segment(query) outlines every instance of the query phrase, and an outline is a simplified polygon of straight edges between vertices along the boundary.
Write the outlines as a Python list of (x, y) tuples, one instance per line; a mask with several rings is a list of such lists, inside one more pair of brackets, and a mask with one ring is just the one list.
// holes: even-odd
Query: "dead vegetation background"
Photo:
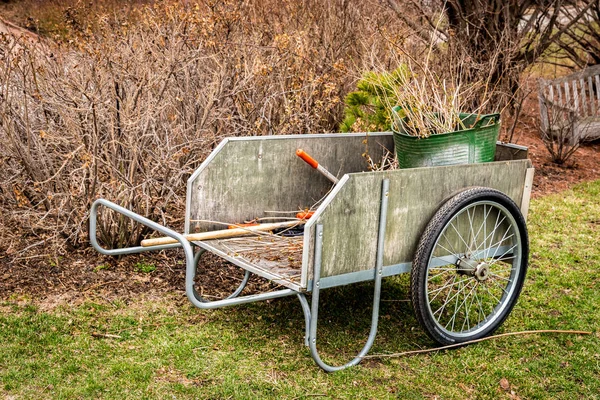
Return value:
[[(0, 59), (0, 197), (2, 252), (22, 257), (43, 247), (56, 255), (87, 246), (87, 211), (96, 198), (105, 197), (154, 220), (177, 226), (167, 215), (183, 216), (183, 199), (186, 178), (224, 136), (318, 133), (337, 130), (343, 97), (366, 56), (383, 52), (378, 35), (383, 29), (393, 36), (402, 33), (386, 9), (373, 2), (266, 0), (247, 2), (227, 0), (196, 3), (162, 2), (127, 9), (122, 15), (79, 2), (63, 8), (62, 23), (55, 26), (53, 43), (37, 44), (4, 35), (0, 46), (3, 55)], [(100, 237), (107, 246), (128, 246), (139, 241), (145, 230), (121, 218), (101, 216)]]

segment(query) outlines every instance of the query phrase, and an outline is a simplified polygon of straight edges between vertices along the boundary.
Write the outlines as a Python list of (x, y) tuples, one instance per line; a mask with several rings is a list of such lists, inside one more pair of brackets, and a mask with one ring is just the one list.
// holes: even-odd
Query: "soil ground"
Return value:
[[(91, 248), (60, 257), (40, 256), (19, 257), (8, 253), (0, 246), (0, 298), (18, 298), (38, 300), (44, 307), (51, 308), (55, 305), (83, 301), (89, 298), (100, 297), (110, 301), (117, 298), (123, 300), (132, 299), (141, 294), (156, 296), (167, 293), (178, 293), (184, 296), (185, 267), (182, 252), (175, 251), (124, 257), (119, 259), (100, 255)], [(532, 98), (525, 105), (524, 115), (520, 119), (514, 137), (515, 143), (529, 147), (530, 157), (536, 169), (533, 188), (533, 198), (564, 190), (580, 182), (600, 179), (600, 142), (587, 144), (578, 149), (570, 161), (564, 165), (553, 164), (547, 150), (537, 134), (536, 124), (538, 113), (536, 101)], [(200, 265), (198, 285), (204, 296), (217, 298), (229, 293), (237, 286), (243, 276), (239, 269), (223, 262), (216, 256), (205, 254)], [(244, 294), (273, 285), (254, 275)]]

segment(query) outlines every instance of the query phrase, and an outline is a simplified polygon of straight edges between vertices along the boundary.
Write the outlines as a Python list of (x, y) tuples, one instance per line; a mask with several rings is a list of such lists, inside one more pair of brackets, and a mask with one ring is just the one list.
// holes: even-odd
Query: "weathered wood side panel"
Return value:
[(307, 226), (311, 233), (305, 242), (305, 266), (307, 279), (312, 279), (312, 272), (314, 232), (316, 224), (323, 224), (323, 234), (322, 277), (331, 276), (375, 268), (377, 231), (380, 208), (381, 184), (383, 179), (390, 178), (390, 190), (385, 239), (384, 265), (392, 265), (412, 261), (413, 255), (424, 228), (444, 201), (468, 187), (479, 186), (495, 188), (510, 196), (517, 204), (521, 204), (527, 168), (531, 165), (529, 159), (481, 164), (473, 164), (428, 168), (420, 168), (370, 173), (351, 174), (335, 196), (327, 199), (323, 206)]
[(523, 146), (516, 145), (509, 143), (505, 143), (497, 142), (495, 158), (495, 162), (496, 161), (523, 160), (528, 158), (528, 148)]
[(226, 139), (225, 143), (219, 146), (188, 182), (188, 204), (186, 212), (186, 231), (190, 233), (221, 229), (222, 225), (194, 221), (206, 220), (237, 223), (259, 217), (277, 216), (264, 211), (291, 211), (311, 207), (326, 195), (331, 188), (330, 182), (295, 155), (296, 148), (302, 148), (338, 178), (347, 173), (367, 170), (367, 163), (362, 155), (367, 149), (374, 160), (380, 159), (385, 152), (384, 148), (393, 149), (392, 135), (388, 133), (363, 134), (300, 135), (239, 138)]

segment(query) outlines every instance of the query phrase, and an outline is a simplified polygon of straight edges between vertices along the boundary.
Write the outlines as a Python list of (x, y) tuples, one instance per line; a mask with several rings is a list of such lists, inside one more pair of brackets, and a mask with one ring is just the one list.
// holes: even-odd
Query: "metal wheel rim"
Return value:
[[(446, 335), (451, 335), (458, 338), (470, 337), (477, 334), (491, 326), (502, 316), (505, 309), (511, 303), (510, 299), (514, 295), (521, 272), (522, 252), (522, 240), (519, 228), (515, 219), (509, 211), (502, 205), (493, 201), (479, 201), (468, 205), (457, 213), (445, 224), (437, 238), (429, 256), (425, 282), (427, 307), (437, 330)], [(478, 281), (473, 277), (460, 276), (457, 272), (454, 276), (463, 279), (454, 279), (447, 294), (438, 287), (430, 288), (430, 280), (439, 278), (441, 274), (452, 275), (450, 264), (437, 266), (440, 262), (438, 257), (434, 255), (446, 233), (450, 229), (460, 235), (454, 224), (467, 213), (467, 220), (472, 221), (479, 206), (486, 216), (481, 227), (468, 227), (471, 234), (483, 231), (482, 238), (491, 235), (487, 231), (487, 218), (494, 209), (498, 210), (498, 220), (503, 220), (493, 228), (495, 232), (506, 220), (508, 227), (503, 235), (505, 239), (494, 249), (495, 243), (490, 243), (486, 250), (487, 242), (480, 243), (473, 251), (486, 256), (482, 260), (493, 258), (491, 266), (503, 267), (502, 274), (500, 269), (490, 267), (491, 275), (488, 284)], [(432, 304), (442, 294), (446, 296), (443, 302), (445, 307), (452, 301), (453, 316), (447, 321), (440, 318), (446, 309), (440, 309)], [(467, 316), (472, 314), (474, 301), (476, 307), (484, 312), (477, 311), (477, 324), (469, 318), (464, 317), (465, 309)], [(508, 239), (514, 239), (509, 242), (513, 252), (510, 256), (501, 245)], [(450, 248), (449, 252), (453, 254), (455, 261), (466, 253), (460, 252)], [(485, 305), (480, 304), (484, 296), (476, 294), (484, 293), (493, 300)], [(457, 321), (457, 317), (463, 313), (463, 322)], [(498, 253), (500, 249), (504, 250), (498, 258)], [(469, 247), (463, 236), (462, 242)], [(495, 301), (495, 307), (488, 306)], [(509, 264), (511, 269), (504, 272)], [(510, 258), (512, 263), (505, 262)], [(441, 261), (448, 262), (450, 258)], [(472, 218), (469, 210), (473, 211)], [(487, 307), (491, 310), (486, 313)], [(492, 239), (496, 233), (491, 234)], [(476, 233), (475, 240), (479, 237)]]

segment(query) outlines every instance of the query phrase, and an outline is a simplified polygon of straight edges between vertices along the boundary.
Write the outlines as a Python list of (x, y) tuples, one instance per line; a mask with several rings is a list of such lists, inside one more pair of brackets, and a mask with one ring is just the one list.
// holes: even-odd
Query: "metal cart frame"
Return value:
[[(90, 242), (95, 249), (104, 255), (120, 255), (177, 248), (183, 248), (186, 262), (185, 290), (188, 298), (194, 306), (203, 309), (212, 309), (295, 295), (299, 299), (305, 318), (305, 343), (318, 366), (328, 372), (340, 370), (359, 363), (373, 345), (377, 331), (382, 278), (411, 271), (413, 257), (422, 232), (439, 208), (456, 194), (474, 186), (496, 189), (516, 203), (526, 218), (533, 177), (533, 169), (525, 147), (498, 143), (497, 162), (376, 172), (365, 172), (365, 152), (374, 160), (381, 160), (393, 147), (392, 134), (388, 132), (375, 133), (274, 136), (225, 139), (188, 180), (186, 204), (185, 234), (220, 229), (211, 221), (226, 221), (234, 223), (254, 218), (267, 209), (298, 209), (323, 199), (314, 215), (304, 226), (301, 273), (292, 275), (285, 269), (246, 259), (213, 240), (189, 242), (184, 235), (104, 199), (97, 200), (90, 210)], [(363, 348), (355, 358), (342, 366), (330, 366), (322, 360), (317, 349), (317, 335), (320, 290), (370, 280), (375, 281), (370, 333)], [(107, 249), (101, 247), (96, 238), (98, 207), (106, 207), (177, 241), (169, 245)], [(245, 270), (244, 279), (228, 298), (216, 301), (207, 301), (194, 289), (197, 263), (206, 251), (214, 253)], [(329, 181), (318, 175), (295, 157), (295, 150), (301, 146), (341, 179), (332, 190)], [(271, 292), (240, 296), (252, 272), (287, 288)]]

